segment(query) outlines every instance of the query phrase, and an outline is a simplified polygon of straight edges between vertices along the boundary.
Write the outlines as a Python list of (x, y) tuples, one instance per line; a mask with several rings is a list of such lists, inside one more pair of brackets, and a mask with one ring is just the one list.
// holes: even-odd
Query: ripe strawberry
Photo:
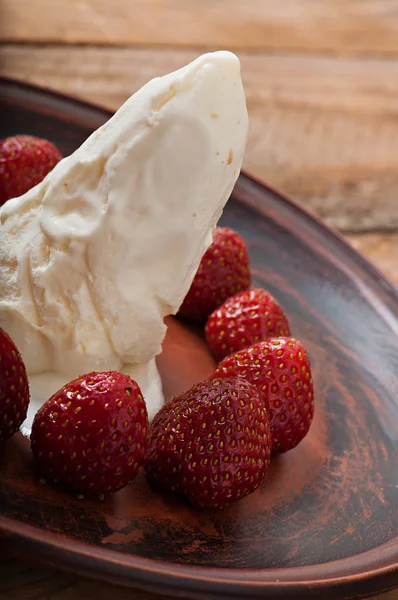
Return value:
[(213, 236), (213, 242), (204, 255), (194, 279), (181, 307), (178, 314), (184, 318), (199, 321), (205, 321), (211, 313), (229, 297), (249, 287), (251, 282), (251, 275), (249, 267), (249, 258), (245, 242), (238, 233), (227, 227), (216, 227)]
[(7, 201), (8, 199), (22, 195), (31, 188), (41, 182), (48, 173), (59, 161), (62, 157), (58, 150), (52, 143), (46, 140), (27, 135), (17, 135), (19, 136), (10, 137), (0, 141), (0, 205)]
[(305, 437), (309, 430), (314, 415), (314, 401), (313, 384), (307, 351), (300, 342), (293, 338), (281, 338), (264, 341), (227, 357), (219, 364), (213, 376), (218, 378), (236, 376), (240, 376), (257, 387), (268, 411), (272, 441), (272, 451), (281, 453), (292, 449)]
[(70, 382), (52, 396), (41, 408), (36, 415), (32, 426), (31, 441), (33, 456), (39, 471), (49, 480), (69, 485), (76, 491), (91, 494), (113, 493), (127, 485), (135, 478), (145, 457), (147, 441), (148, 420), (146, 406), (139, 387), (130, 377), (121, 373), (120, 372), (93, 372), (82, 376)]
[(30, 398), (29, 391), (28, 380), (24, 364), (21, 356), (12, 340), (6, 332), (0, 329), (0, 443), (12, 437), (18, 431), (20, 426), (25, 419)]
[(263, 480), (268, 470), (270, 455), (270, 439), (267, 413), (255, 387), (238, 377), (217, 379), (194, 385), (190, 390), (161, 407), (150, 427), (149, 446), (145, 468), (148, 478), (156, 487), (185, 495), (192, 505), (201, 508), (223, 508), (253, 492)]
[(288, 320), (282, 308), (270, 294), (262, 289), (251, 289), (236, 295), (229, 299), (209, 317), (205, 330), (207, 341), (215, 357), (220, 360), (229, 354), (271, 337), (284, 336), (290, 336), (290, 329)]

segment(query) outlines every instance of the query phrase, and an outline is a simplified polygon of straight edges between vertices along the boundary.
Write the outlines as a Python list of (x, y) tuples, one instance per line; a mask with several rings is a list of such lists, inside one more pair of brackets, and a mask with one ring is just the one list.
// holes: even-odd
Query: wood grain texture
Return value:
[(166, 2), (162, 0), (113, 0), (70, 0), (63, 2), (48, 0), (2, 0), (1, 39), (7, 41), (28, 41), (124, 45), (151, 44), (182, 47), (214, 48), (290, 50), (326, 52), (334, 54), (365, 54), (374, 53), (392, 55), (398, 54), (398, 13), (396, 0), (334, 0), (330, 3), (311, 0), (286, 0), (281, 3), (274, 0), (250, 0), (246, 3), (239, 0), (175, 0)]
[[(253, 55), (241, 51), (242, 70), (250, 118), (250, 131), (244, 166), (249, 172), (291, 195), (305, 206), (342, 231), (393, 230), (398, 228), (398, 62), (375, 59), (333, 59), (324, 57)], [(151, 78), (182, 66), (199, 54), (196, 50), (154, 50), (117, 48), (4, 45), (0, 50), (0, 74), (39, 84), (115, 109), (133, 92)]]

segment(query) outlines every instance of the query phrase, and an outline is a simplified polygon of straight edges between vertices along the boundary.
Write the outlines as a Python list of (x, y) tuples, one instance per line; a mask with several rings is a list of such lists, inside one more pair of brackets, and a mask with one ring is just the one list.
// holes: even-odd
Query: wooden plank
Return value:
[[(0, 564), (0, 596), (12, 600), (51, 600), (70, 600), (74, 598), (78, 600), (124, 600), (172, 600), (172, 598), (143, 592), (119, 588), (108, 584), (90, 581), (82, 578), (55, 571), (44, 567), (40, 568), (21, 561), (14, 560)], [(384, 594), (374, 596), (372, 600), (398, 600), (398, 589)]]
[(364, 54), (375, 53), (393, 55), (398, 54), (398, 13), (396, 0), (335, 0), (328, 2), (313, 0), (285, 0), (281, 3), (274, 0), (200, 0), (129, 0), (69, 0), (65, 2), (50, 0), (2, 0), (1, 13), (1, 40), (6, 41), (28, 41), (128, 45), (156, 44), (177, 47), (195, 46), (199, 48), (222, 47), (245, 49), (299, 50), (305, 52), (326, 52), (334, 54)]
[[(241, 52), (240, 56), (250, 118), (250, 131), (244, 167), (250, 172), (286, 192), (334, 226), (344, 231), (360, 231), (398, 228), (398, 62), (378, 59), (344, 59), (278, 56), (261, 53), (254, 55)], [(0, 48), (0, 74), (50, 87), (115, 109), (132, 93), (149, 79), (181, 66), (195, 57), (199, 51), (55, 46), (5, 45)]]

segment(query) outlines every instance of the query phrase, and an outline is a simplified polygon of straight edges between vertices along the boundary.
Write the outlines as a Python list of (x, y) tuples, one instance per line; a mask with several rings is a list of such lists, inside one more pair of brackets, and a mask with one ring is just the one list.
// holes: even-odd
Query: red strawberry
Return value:
[(4, 441), (12, 437), (18, 430), (23, 421), (25, 420), (30, 397), (29, 392), (28, 379), (23, 361), (13, 341), (6, 332), (0, 329), (0, 442)]
[(307, 351), (300, 342), (293, 338), (278, 338), (265, 341), (227, 357), (218, 365), (213, 377), (223, 377), (240, 376), (257, 387), (268, 411), (272, 441), (272, 452), (285, 452), (295, 447), (308, 433), (314, 415), (314, 401), (313, 384)]
[(187, 319), (205, 321), (211, 313), (229, 297), (249, 287), (251, 282), (251, 275), (249, 267), (249, 258), (245, 242), (238, 233), (226, 227), (216, 227), (213, 236), (213, 242), (204, 255), (189, 291), (179, 311), (179, 315)]
[(130, 377), (118, 372), (94, 372), (82, 376), (70, 382), (52, 396), (41, 408), (36, 415), (32, 426), (31, 441), (33, 456), (39, 471), (49, 480), (66, 484), (79, 492), (87, 492), (91, 494), (113, 493), (127, 485), (135, 478), (145, 457), (147, 441), (148, 420), (146, 406), (139, 387)]
[(282, 308), (270, 294), (262, 289), (252, 289), (236, 295), (229, 299), (210, 316), (205, 329), (207, 342), (218, 361), (230, 354), (271, 337), (284, 336), (290, 336), (290, 329), (288, 320)]
[(223, 508), (253, 492), (263, 480), (267, 472), (270, 458), (270, 441), (267, 412), (256, 388), (241, 378), (237, 378), (217, 379), (197, 384), (180, 396), (163, 406), (150, 426), (149, 447), (145, 469), (148, 477), (155, 487), (184, 494), (194, 506), (201, 508)]
[(59, 161), (62, 157), (56, 147), (50, 142), (46, 140), (27, 135), (17, 135), (19, 136), (10, 137), (0, 141), (0, 205), (7, 201), (8, 199), (22, 195), (31, 188), (40, 183)]

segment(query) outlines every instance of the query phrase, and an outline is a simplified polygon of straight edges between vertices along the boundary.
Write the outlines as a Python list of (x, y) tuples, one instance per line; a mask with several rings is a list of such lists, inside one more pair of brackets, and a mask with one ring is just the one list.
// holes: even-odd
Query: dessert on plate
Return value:
[[(288, 452), (302, 442), (311, 427), (314, 410), (313, 384), (307, 350), (292, 336), (290, 323), (281, 305), (267, 290), (251, 287), (250, 256), (243, 237), (229, 228), (216, 226), (240, 172), (247, 137), (248, 117), (238, 58), (227, 51), (206, 54), (174, 73), (152, 80), (128, 100), (109, 121), (90, 136), (71, 156), (62, 159), (51, 142), (21, 134), (0, 142), (0, 236), (0, 441), (6, 441), (20, 428), (30, 439), (35, 470), (51, 482), (65, 485), (77, 493), (102, 497), (128, 486), (142, 469), (153, 487), (185, 496), (197, 508), (224, 508), (255, 491), (267, 475), (271, 454)], [(209, 350), (219, 363), (211, 375), (164, 404), (162, 384), (155, 360), (162, 350), (168, 314), (200, 326)], [(12, 198), (12, 190), (25, 194)]]

